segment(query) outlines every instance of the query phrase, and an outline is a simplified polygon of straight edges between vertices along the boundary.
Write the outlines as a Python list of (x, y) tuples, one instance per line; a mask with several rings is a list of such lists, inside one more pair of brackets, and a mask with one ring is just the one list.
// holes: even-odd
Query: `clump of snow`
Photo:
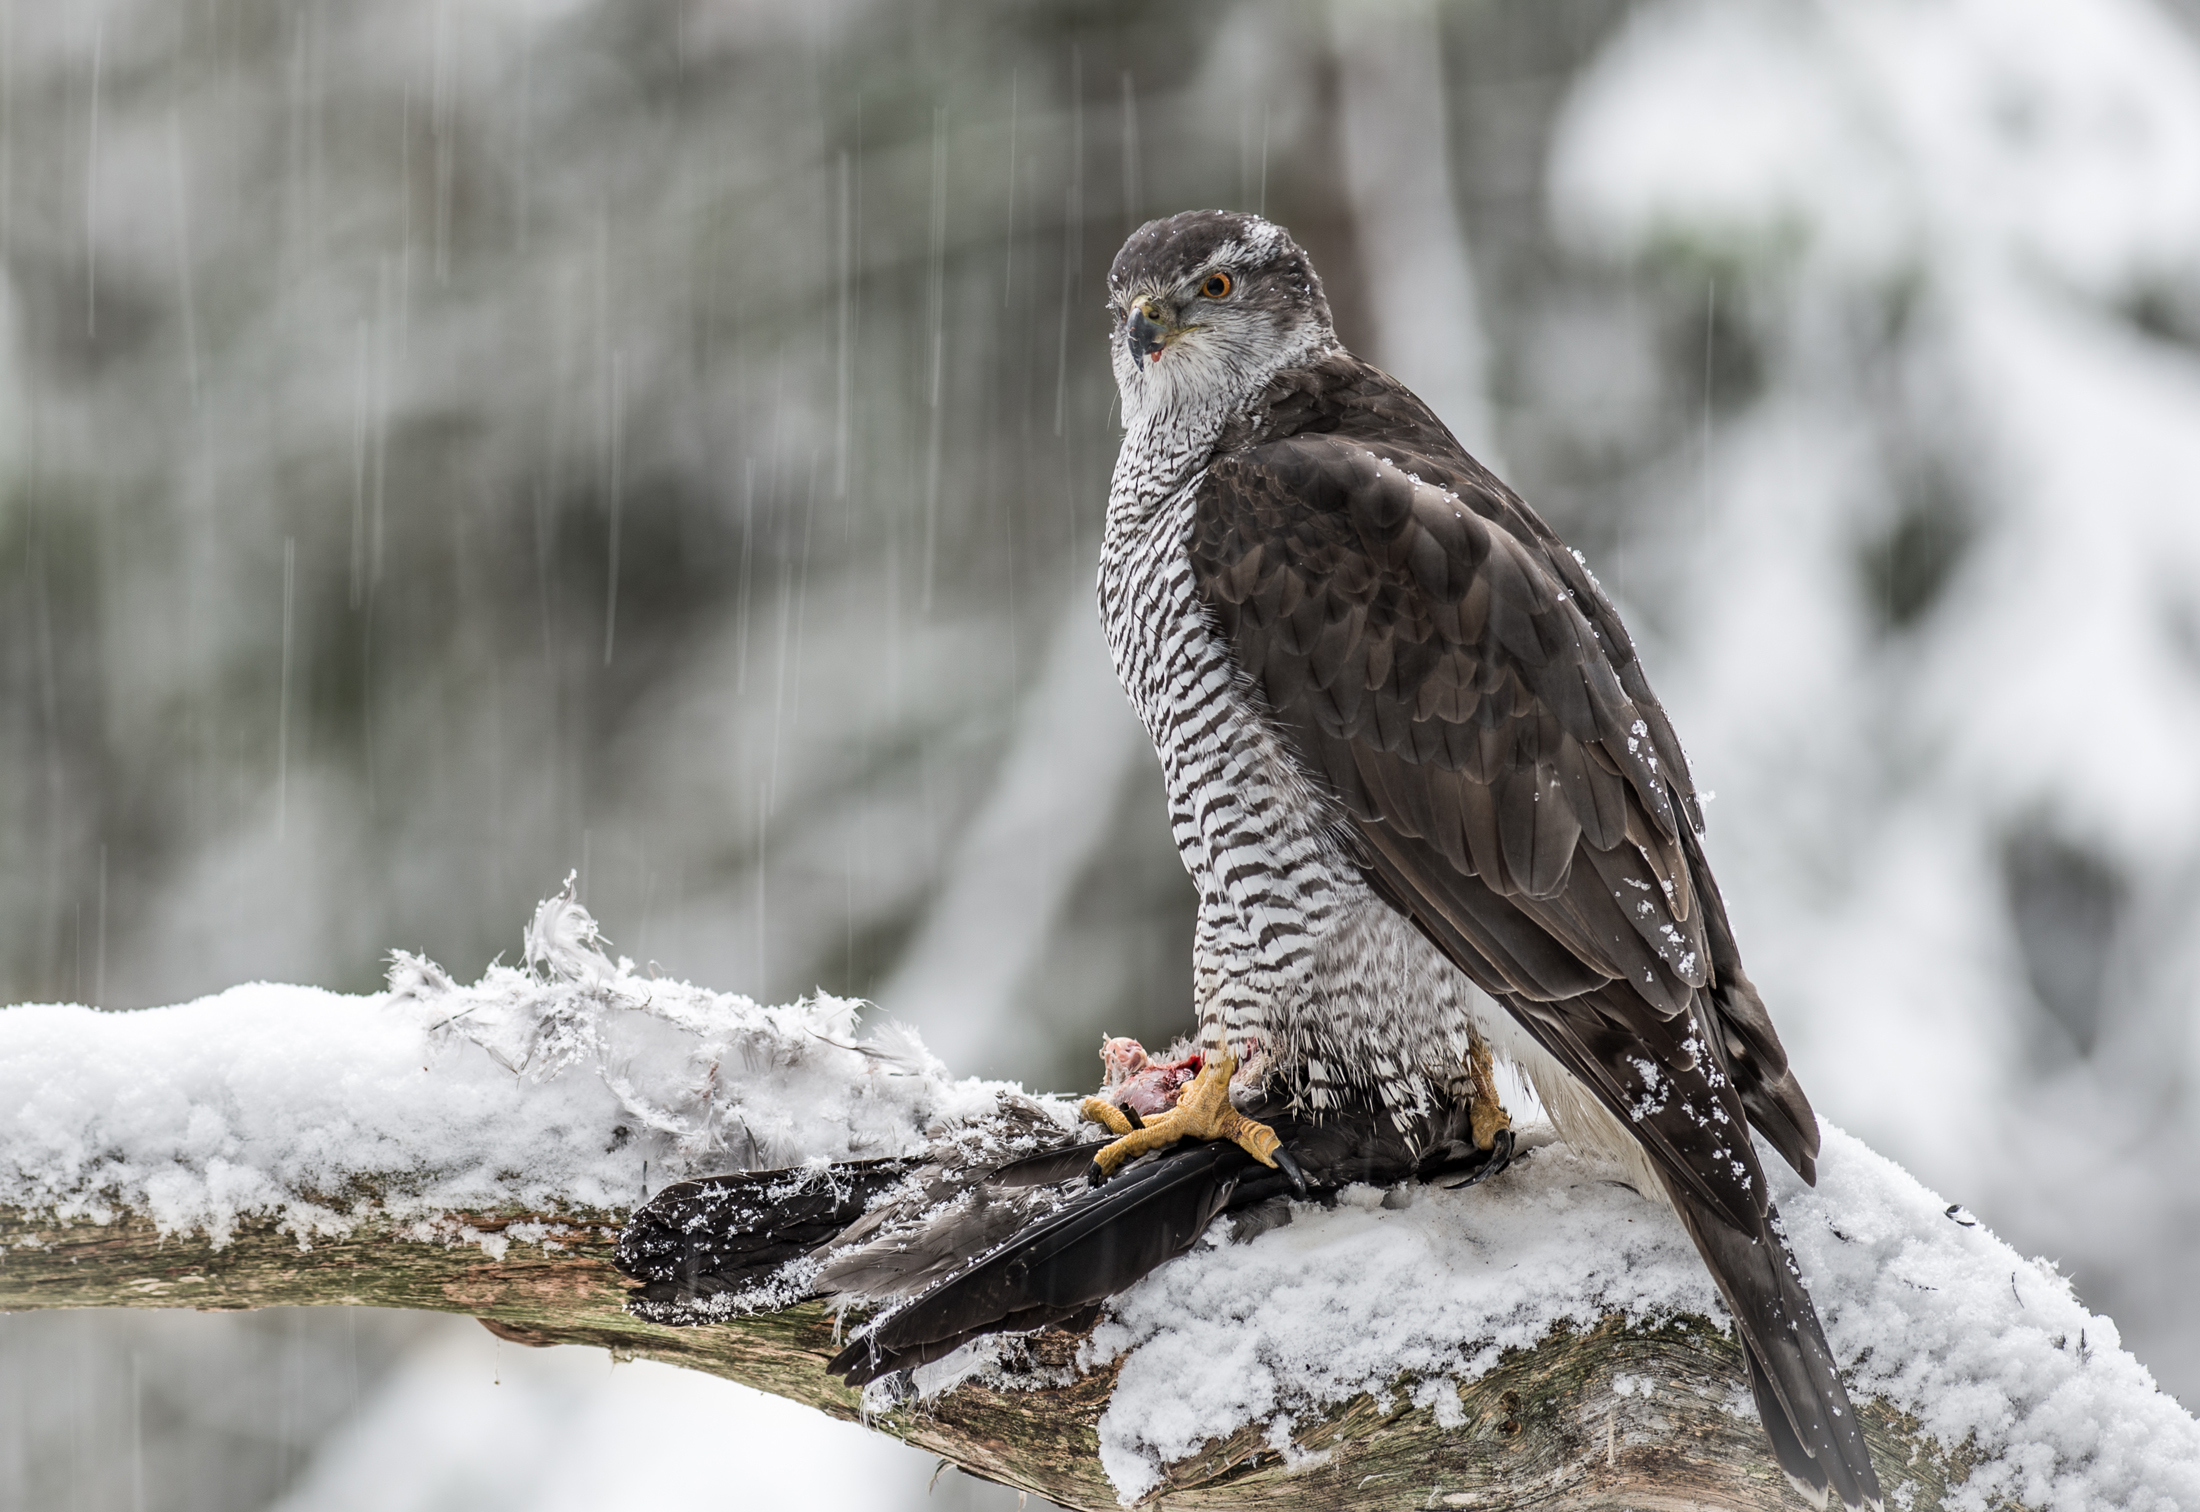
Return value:
[(1465, 1192), (1430, 1190), (1405, 1208), (1386, 1207), (1377, 1188), (1349, 1187), (1331, 1209), (1301, 1204), (1292, 1221), (1242, 1245), (1199, 1247), (1117, 1300), (1085, 1349), (1088, 1365), (1127, 1355), (1100, 1427), (1102, 1464), (1127, 1504), (1158, 1485), (1163, 1467), (1248, 1424), (1317, 1412), (1365, 1392), (1385, 1392), (1404, 1374), (1429, 1382), (1470, 1381), (1495, 1366), (1504, 1350), (1533, 1347), (1562, 1319), (1593, 1320), (1614, 1312), (1639, 1320), (1717, 1311), (1717, 1292), (1676, 1219), (1561, 1146), (1546, 1145), (1513, 1171)]
[(1957, 1205), (1950, 1204), (1855, 1138), (1824, 1124), (1818, 1188), (1807, 1189), (1781, 1166), (1775, 1186), (1788, 1238), (1812, 1290), (1837, 1359), (1853, 1368), (1852, 1389), (1899, 1405), (1945, 1446), (1973, 1440), (1984, 1458), (1950, 1506), (1982, 1509), (2006, 1500), (2058, 1512), (2163, 1512), (2200, 1506), (2200, 1426), (2123, 1346), (2114, 1321), (2086, 1309), (2067, 1280), (2045, 1259), (2026, 1260)]
[[(1350, 1188), (1333, 1209), (1301, 1204), (1293, 1221), (1241, 1245), (1201, 1246), (1117, 1300), (1085, 1349), (1084, 1364), (1123, 1362), (1100, 1431), (1102, 1463), (1126, 1506), (1160, 1485), (1164, 1466), (1249, 1424), (1290, 1425), (1370, 1391), (1381, 1396), (1409, 1377), (1411, 1399), (1447, 1427), (1463, 1420), (1455, 1386), (1487, 1373), (1506, 1350), (1534, 1346), (1562, 1322), (1582, 1327), (1615, 1314), (1640, 1323), (1689, 1314), (1724, 1320), (1726, 1310), (1676, 1216), (1563, 1146), (1543, 1145), (1530, 1160), (1466, 1192), (1431, 1190), (1401, 1209), (1370, 1188)], [(1852, 1369), (1852, 1390), (1900, 1406), (1949, 1450), (1968, 1444), (1983, 1459), (1950, 1506), (1982, 1509), (2004, 1498), (2060, 1512), (2200, 1506), (2200, 1424), (2160, 1391), (2105, 1318), (2090, 1314), (2051, 1265), (2028, 1260), (1854, 1139), (1828, 1126), (1815, 1191), (1786, 1175), (1776, 1198), (1837, 1358)]]
[[(823, 995), (783, 1007), (644, 975), (602, 952), (593, 921), (569, 893), (544, 903), (526, 937), (527, 969), (495, 965), (469, 986), (419, 956), (395, 955), (388, 992), (364, 997), (259, 982), (180, 1006), (111, 1014), (79, 1006), (33, 1005), (0, 1009), (0, 1205), (75, 1220), (144, 1211), (167, 1233), (204, 1233), (225, 1244), (245, 1217), (274, 1217), (301, 1240), (346, 1230), (371, 1212), (420, 1225), (445, 1214), (565, 1203), (621, 1210), (670, 1181), (712, 1172), (916, 1153), (944, 1125), (993, 1111), (1005, 1085), (952, 1079), (905, 1029), (859, 1040), (854, 1002)], [(480, 1237), (491, 1249), (525, 1234)]]

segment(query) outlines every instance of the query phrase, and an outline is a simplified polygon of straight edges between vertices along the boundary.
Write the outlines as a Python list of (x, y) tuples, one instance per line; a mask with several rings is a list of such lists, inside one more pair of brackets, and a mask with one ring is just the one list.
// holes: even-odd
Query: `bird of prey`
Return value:
[(1702, 818), (1682, 749), (1610, 601), (1580, 559), (1404, 386), (1343, 348), (1312, 262), (1282, 229), (1255, 216), (1196, 211), (1145, 225), (1121, 249), (1108, 280), (1119, 329), (1112, 353), (1127, 432), (1111, 487), (1101, 577), (1101, 606), (1118, 671), (1164, 763), (1177, 842), (1200, 893), (1195, 972), (1201, 1029), (1221, 1075), (1231, 1048), (1265, 1057), (1316, 1108), (1368, 1100), (1412, 1110), (1484, 1039), (1526, 1072), (1563, 1138), (1636, 1163), (1677, 1210), (1732, 1309), (1777, 1459), (1807, 1493), (1855, 1507), (1880, 1500), (1878, 1482), (1807, 1292), (1781, 1237), (1750, 1129), (1811, 1181), (1817, 1124), (1739, 954), (1698, 837)]
[(1674, 1207), (1730, 1306), (1775, 1458), (1806, 1497), (1878, 1507), (1882, 1492), (1805, 1286), (1781, 1235), (1751, 1131), (1813, 1181), (1817, 1124), (1740, 956), (1699, 839), (1702, 818), (1684, 754), (1613, 606), (1582, 561), (1408, 389), (1342, 346), (1311, 260), (1282, 228), (1254, 215), (1202, 210), (1148, 223), (1128, 238), (1107, 279), (1124, 434), (1109, 497), (1098, 596), (1116, 668), (1164, 766), (1174, 835), (1199, 896), (1194, 967), (1199, 1059), (1130, 1067), (1085, 1113), (1119, 1137), (1064, 1147), (1027, 1115), (1017, 1132), (823, 1186), (795, 1172), (670, 1188), (629, 1231), (620, 1257), (661, 1317), (762, 1274), (760, 1257), (811, 1254), (802, 1285), (886, 1308), (834, 1366), (856, 1381), (939, 1356), (974, 1335), (1068, 1320), (1190, 1244), (1217, 1212), (1348, 1181), (1488, 1175), (1511, 1150), (1491, 1071), (1492, 1052), (1522, 1071), (1565, 1141), (1615, 1158)]

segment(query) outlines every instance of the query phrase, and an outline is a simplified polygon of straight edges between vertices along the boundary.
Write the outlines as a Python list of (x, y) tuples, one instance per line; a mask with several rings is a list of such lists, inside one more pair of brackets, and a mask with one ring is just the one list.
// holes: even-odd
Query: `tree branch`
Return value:
[[(1244, 1429), (1174, 1465), (1151, 1500), (1169, 1508), (1386, 1509), (1453, 1507), (1776, 1509), (1804, 1506), (1774, 1466), (1748, 1401), (1740, 1352), (1724, 1332), (1697, 1318), (1644, 1328), (1613, 1320), (1517, 1351), (1459, 1392), (1460, 1417), (1448, 1427), (1411, 1401), (1405, 1380), (1387, 1402), (1365, 1395), (1294, 1431), (1285, 1450), (1260, 1426)], [(623, 1312), (625, 1285), (607, 1259), (625, 1214), (613, 1211), (455, 1213), (429, 1223), (360, 1222), (347, 1236), (302, 1244), (271, 1221), (248, 1222), (220, 1249), (203, 1237), (164, 1237), (145, 1215), (126, 1213), (103, 1225), (0, 1208), (0, 1309), (113, 1306), (188, 1307), (213, 1310), (300, 1305), (388, 1306), (470, 1314), (515, 1344), (585, 1344), (719, 1375), (857, 1421), (861, 1397), (822, 1370), (836, 1347), (832, 1321), (817, 1303), (691, 1330), (650, 1325)], [(969, 1381), (930, 1400), (904, 1402), (871, 1424), (974, 1473), (1078, 1509), (1102, 1512), (1118, 1504), (1098, 1457), (1098, 1424), (1114, 1386), (1114, 1366), (1076, 1374), (1073, 1337), (1052, 1330), (1006, 1348), (1002, 1385)], [(1970, 1457), (1945, 1453), (1906, 1416), (1870, 1400), (1859, 1405), (1890, 1493), (1907, 1484), (1912, 1512), (1936, 1508), (1970, 1470)]]
[[(714, 1373), (855, 1420), (869, 1400), (825, 1374), (835, 1327), (819, 1305), (682, 1330), (630, 1318), (609, 1256), (630, 1202), (651, 1185), (723, 1171), (919, 1155), (992, 1118), (1070, 1124), (1065, 1106), (1007, 1085), (952, 1077), (912, 1036), (887, 1027), (863, 1039), (853, 1003), (821, 998), (778, 1007), (642, 974), (602, 953), (587, 911), (568, 893), (544, 903), (526, 933), (526, 969), (495, 965), (469, 985), (416, 957), (397, 957), (388, 993), (356, 998), (260, 983), (178, 1007), (120, 1014), (51, 1005), (0, 1009), (0, 1307), (370, 1305), (469, 1313), (516, 1343), (580, 1343)], [(1715, 1323), (1711, 1289), (1679, 1224), (1576, 1152), (1554, 1147), (1469, 1194), (1357, 1198), (1240, 1245), (1203, 1245), (1156, 1271), (1113, 1303), (1092, 1350), (1058, 1331), (1002, 1343), (995, 1364), (946, 1391), (891, 1403), (868, 1421), (973, 1472), (1075, 1508), (1108, 1509), (1134, 1483), (1171, 1508), (1797, 1507), (1753, 1413), (1738, 1348)], [(1967, 1504), (2199, 1505), (2200, 1424), (2164, 1395), (2050, 1265), (2023, 1260), (1970, 1216), (1828, 1125), (1815, 1189), (1769, 1170), (1792, 1245), (1850, 1380), (1892, 1507), (1935, 1509), (1961, 1484)], [(1205, 1299), (1251, 1293), (1273, 1305), (1218, 1309)], [(1432, 1378), (1390, 1377), (1408, 1359)]]

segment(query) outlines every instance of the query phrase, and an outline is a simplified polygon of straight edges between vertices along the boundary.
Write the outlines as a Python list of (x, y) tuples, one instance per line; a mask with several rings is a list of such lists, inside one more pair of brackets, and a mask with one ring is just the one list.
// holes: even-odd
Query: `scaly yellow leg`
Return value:
[(1229, 1100), (1229, 1086), (1236, 1069), (1236, 1059), (1226, 1052), (1209, 1054), (1199, 1074), (1183, 1089), (1174, 1108), (1145, 1122), (1140, 1129), (1117, 1130), (1116, 1119), (1129, 1123), (1113, 1105), (1101, 1103), (1107, 1113), (1094, 1110), (1100, 1099), (1088, 1099), (1084, 1107), (1086, 1116), (1122, 1134), (1095, 1154), (1091, 1174), (1095, 1185), (1116, 1173), (1128, 1161), (1186, 1138), (1233, 1141), (1265, 1166), (1282, 1170), (1302, 1192), (1304, 1188), (1303, 1174), (1271, 1128), (1238, 1112)]
[(1497, 1097), (1492, 1052), (1486, 1040), (1476, 1036), (1470, 1042), (1470, 1062), (1474, 1083), (1470, 1104), (1471, 1131), (1476, 1148), (1483, 1151), (1492, 1150), (1499, 1131), (1511, 1128), (1510, 1117)]
[(1100, 1097), (1094, 1096), (1085, 1098), (1080, 1108), (1081, 1115), (1085, 1120), (1101, 1124), (1114, 1134), (1122, 1136), (1132, 1133), (1134, 1126), (1122, 1108)]

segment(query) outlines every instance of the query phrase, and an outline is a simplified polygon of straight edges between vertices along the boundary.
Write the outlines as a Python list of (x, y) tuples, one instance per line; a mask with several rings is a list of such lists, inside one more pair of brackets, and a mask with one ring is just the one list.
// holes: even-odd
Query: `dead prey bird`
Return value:
[[(1219, 1214), (1236, 1214), (1239, 1239), (1290, 1219), (1286, 1196), (1324, 1200), (1354, 1182), (1389, 1187), (1413, 1179), (1468, 1186), (1503, 1168), (1514, 1151), (1511, 1130), (1498, 1130), (1484, 1148), (1474, 1144), (1475, 1085), (1470, 1071), (1418, 1113), (1400, 1118), (1370, 1110), (1312, 1118), (1283, 1099), (1237, 1086), (1251, 1116), (1276, 1138), (1271, 1166), (1231, 1140), (1175, 1142), (1096, 1185), (1091, 1174), (1108, 1140), (1077, 1141), (1039, 1102), (1004, 1094), (990, 1114), (941, 1132), (923, 1157), (722, 1176), (666, 1187), (637, 1212), (620, 1238), (613, 1260), (640, 1284), (628, 1309), (654, 1322), (695, 1325), (817, 1296), (844, 1300), (878, 1312), (829, 1367), (855, 1385), (937, 1360), (975, 1337), (1089, 1320), (1098, 1304), (1193, 1245)], [(1205, 1061), (1197, 1051), (1151, 1063), (1135, 1041), (1110, 1039), (1102, 1053), (1108, 1070), (1099, 1099), (1130, 1121), (1168, 1116)]]
[[(1128, 239), (1110, 272), (1111, 352), (1126, 432), (1111, 484), (1099, 582), (1101, 611), (1118, 673), (1163, 762), (1175, 838), (1200, 897), (1193, 976), (1202, 1061), (1154, 1116), (1102, 1098), (1087, 1107), (1118, 1136), (1088, 1156), (1103, 1185), (1085, 1199), (1038, 1198), (1003, 1171), (935, 1200), (998, 1206), (997, 1227), (964, 1230), (983, 1250), (913, 1258), (905, 1292), (873, 1291), (893, 1309), (838, 1365), (859, 1378), (878, 1362), (917, 1359), (969, 1327), (1037, 1327), (1098, 1285), (1175, 1252), (1232, 1201), (1318, 1175), (1313, 1140), (1361, 1141), (1403, 1175), (1438, 1148), (1488, 1162), (1508, 1121), (1484, 1075), (1492, 1050), (1525, 1074), (1564, 1140), (1626, 1163), (1643, 1191), (1669, 1198), (1732, 1310), (1774, 1456), (1807, 1497), (1877, 1506), (1881, 1490), (1808, 1293), (1781, 1237), (1751, 1130), (1812, 1181), (1818, 1125), (1740, 955), (1698, 837), (1703, 821), (1684, 754), (1613, 606), (1581, 560), (1405, 387), (1343, 348), (1311, 261), (1283, 229), (1256, 216), (1206, 211), (1149, 223)], [(831, 1209), (859, 1225), (886, 1207)]]

